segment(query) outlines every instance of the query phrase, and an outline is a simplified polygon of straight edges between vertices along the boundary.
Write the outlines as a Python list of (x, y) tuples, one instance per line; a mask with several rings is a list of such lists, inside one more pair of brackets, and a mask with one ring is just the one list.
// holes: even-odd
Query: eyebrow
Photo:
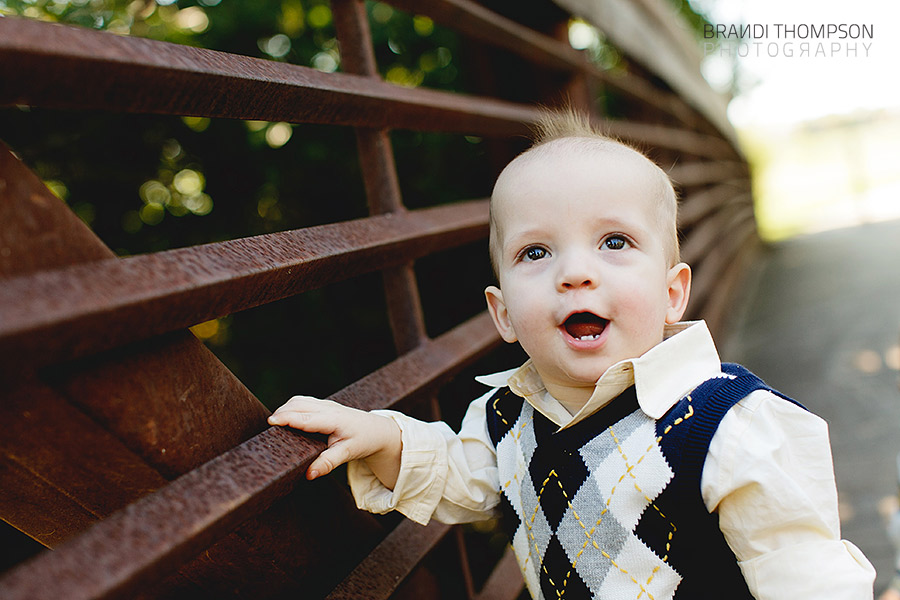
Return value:
[(501, 250), (505, 250), (512, 246), (517, 248), (526, 245), (529, 240), (539, 240), (543, 237), (547, 237), (547, 233), (544, 229), (534, 228), (511, 234), (505, 235), (503, 243), (501, 245)]
[[(628, 221), (612, 217), (602, 217), (592, 221), (592, 226), (597, 229), (603, 229), (629, 231), (633, 231), (645, 233), (651, 230), (651, 229), (636, 221)], [(542, 227), (533, 227), (519, 232), (510, 232), (504, 236), (505, 240), (503, 246), (517, 242), (512, 245), (518, 245), (531, 238), (540, 238), (548, 235), (547, 230)], [(522, 242), (517, 241), (521, 238)]]

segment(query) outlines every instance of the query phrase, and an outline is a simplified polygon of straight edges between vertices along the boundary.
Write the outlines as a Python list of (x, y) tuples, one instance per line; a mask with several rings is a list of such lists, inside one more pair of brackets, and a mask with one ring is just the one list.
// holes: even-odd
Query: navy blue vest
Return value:
[[(502, 521), (533, 595), (548, 598), (676, 598), (680, 600), (752, 599), (736, 561), (718, 526), (718, 514), (707, 512), (701, 495), (700, 478), (711, 439), (727, 410), (754, 390), (766, 389), (789, 401), (743, 367), (725, 363), (722, 370), (730, 377), (710, 378), (674, 405), (663, 417), (654, 422), (640, 411), (633, 386), (605, 407), (574, 426), (562, 430), (506, 388), (499, 389), (486, 404), (488, 433), (498, 452), (502, 491), (501, 500)], [(634, 474), (643, 468), (659, 481), (658, 489), (646, 492), (646, 507), (629, 522), (627, 506), (617, 516), (615, 502), (626, 492), (644, 494)], [(617, 470), (604, 484), (593, 471), (622, 468), (619, 479)], [(626, 436), (642, 429), (641, 447), (627, 444)], [(520, 478), (504, 476), (523, 466), (529, 474)], [(661, 564), (644, 571), (630, 565), (651, 565), (653, 560)], [(518, 461), (521, 466), (504, 469), (503, 461)], [(636, 551), (655, 553), (634, 559)], [(660, 468), (667, 474), (660, 480)]]

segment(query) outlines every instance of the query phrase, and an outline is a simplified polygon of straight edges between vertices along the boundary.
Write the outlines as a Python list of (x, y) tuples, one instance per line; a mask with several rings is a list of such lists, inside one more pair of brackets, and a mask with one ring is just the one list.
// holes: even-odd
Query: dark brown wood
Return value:
[(694, 192), (682, 199), (678, 209), (678, 224), (679, 228), (691, 227), (724, 204), (734, 201), (744, 201), (752, 198), (749, 188), (749, 180), (739, 179), (721, 183), (709, 188)]
[[(287, 429), (271, 428), (105, 519), (52, 553), (46, 553), (0, 577), (0, 597), (8, 599), (123, 598), (165, 575), (289, 491), (325, 444)], [(476, 359), (500, 342), (485, 312), (331, 396), (333, 400), (362, 409), (384, 408), (438, 386), (464, 365)]]
[(519, 597), (525, 586), (521, 571), (512, 548), (508, 548), (499, 562), (498, 562), (478, 596), (476, 600), (513, 600)]
[[(642, 145), (667, 148), (702, 157), (716, 158), (728, 155), (731, 151), (731, 145), (720, 137), (665, 126), (632, 122), (618, 121), (605, 121), (604, 128), (609, 135)], [(669, 174), (679, 185), (691, 185), (695, 182), (689, 178), (693, 176), (693, 171), (689, 171), (683, 166), (674, 166)]]
[(450, 526), (433, 521), (426, 526), (419, 525), (411, 521), (402, 521), (390, 535), (361, 562), (353, 572), (326, 597), (330, 600), (380, 600), (389, 598), (391, 594), (413, 570), (416, 566), (450, 530)]
[(608, 73), (599, 69), (590, 63), (583, 53), (572, 48), (566, 41), (542, 34), (493, 12), (481, 5), (467, 0), (430, 0), (426, 3), (413, 0), (392, 0), (391, 4), (417, 14), (425, 14), (442, 24), (480, 42), (512, 52), (537, 65), (584, 76), (675, 116), (684, 122), (689, 123), (696, 120), (696, 113), (680, 98), (653, 86), (627, 72)]
[[(696, 186), (717, 183), (742, 177), (746, 178), (749, 174), (747, 164), (731, 161), (705, 161), (684, 163), (673, 166), (669, 171), (670, 177), (676, 185), (683, 188), (691, 186)], [(696, 153), (700, 156), (715, 157), (717, 153)]]
[(166, 480), (124, 445), (49, 386), (28, 379), (20, 382), (6, 380), (0, 403), (0, 417), (4, 424), (4, 432), (0, 439), (0, 518), (27, 534), (47, 547), (55, 547), (93, 523), (165, 484)]
[(730, 230), (734, 225), (747, 219), (753, 221), (753, 205), (748, 203), (744, 204), (735, 203), (724, 207), (714, 216), (707, 219), (699, 224), (694, 228), (681, 248), (682, 259), (689, 264), (699, 264), (709, 254), (715, 251), (717, 247), (729, 238)]
[[(182, 332), (154, 343), (148, 355), (146, 349), (132, 348), (100, 368), (87, 364), (77, 371), (54, 369), (39, 377), (33, 372), (39, 361), (20, 364), (16, 370), (9, 367), (22, 350), (17, 343), (2, 352), (7, 370), (0, 403), (11, 432), (4, 457), (39, 481), (22, 484), (21, 490), (46, 490), (46, 494), (33, 496), (28, 501), (49, 510), (39, 518), (44, 521), (57, 519), (55, 532), (29, 523), (11, 507), (0, 516), (49, 545), (161, 485), (167, 477), (178, 475), (257, 433), (263, 425), (267, 411), (195, 337)], [(0, 249), (1, 290), (8, 290), (30, 270), (54, 269), (69, 263), (88, 271), (114, 254), (5, 147), (0, 149)], [(33, 296), (26, 293), (0, 309), (1, 322), (16, 324), (20, 316), (13, 305), (24, 306)], [(164, 361), (168, 377), (160, 381), (158, 364)], [(218, 394), (214, 400), (200, 395), (201, 387)], [(230, 403), (227, 415), (220, 412), (224, 401)]]
[[(317, 123), (355, 127), (371, 218), (119, 260), (5, 148), (0, 148), (0, 376), (0, 418), (9, 433), (0, 439), (0, 516), (55, 550), (0, 577), (0, 598), (174, 597), (322, 597), (337, 583), (331, 597), (379, 597), (416, 592), (413, 584), (397, 587), (411, 571), (427, 580), (427, 569), (414, 567), (447, 533), (447, 526), (402, 524), (382, 542), (383, 522), (356, 510), (342, 483), (333, 478), (303, 483), (302, 472), (323, 445), (321, 440), (265, 426), (266, 409), (185, 327), (373, 270), (384, 271), (389, 317), (400, 358), (332, 397), (349, 405), (371, 410), (413, 400), (439, 416), (435, 390), (454, 372), (499, 342), (487, 315), (480, 315), (435, 340), (428, 340), (411, 260), (483, 237), (488, 233), (486, 200), (411, 212), (404, 209), (389, 130), (403, 128), (513, 139), (540, 115), (534, 102), (550, 102), (567, 93), (582, 110), (596, 105), (594, 83), (627, 97), (626, 119), (601, 122), (611, 134), (636, 144), (662, 162), (684, 194), (679, 222), (685, 258), (694, 264), (694, 288), (689, 315), (705, 317), (717, 331), (756, 237), (746, 162), (729, 140), (648, 70), (631, 63), (613, 73), (600, 71), (565, 42), (565, 23), (547, 23), (548, 36), (469, 0), (394, 0), (393, 5), (429, 17), (480, 44), (481, 74), (489, 81), (501, 55), (535, 68), (521, 90), (481, 88), (518, 102), (394, 86), (379, 79), (363, 0), (333, 0), (331, 5), (341, 49), (343, 73), (324, 73), (304, 67), (16, 18), (0, 19), (0, 104)], [(477, 598), (516, 598), (524, 586), (515, 558), (507, 551)], [(474, 597), (463, 551), (460, 558), (468, 597)]]
[(340, 42), (342, 67), (345, 72), (371, 77), (378, 77), (377, 66), (373, 49), (371, 32), (369, 26), (365, 3), (360, 0), (334, 0), (330, 3), (337, 36)]
[(114, 253), (104, 245), (99, 243), (92, 231), (70, 210), (28, 169), (17, 159), (6, 145), (0, 142), (0, 280), (22, 274), (115, 257)]
[(439, 23), (474, 39), (512, 52), (525, 58), (530, 62), (541, 66), (568, 72), (580, 71), (588, 67), (584, 54), (572, 48), (569, 44), (555, 39), (493, 12), (484, 6), (468, 0), (430, 0), (426, 2), (417, 2), (413, 0), (391, 0), (390, 4), (417, 14), (425, 14)]
[(733, 317), (734, 306), (741, 301), (736, 296), (762, 247), (762, 243), (755, 229), (751, 224), (747, 224), (744, 231), (740, 231), (730, 243), (738, 244), (738, 241), (743, 234), (744, 239), (727, 263), (727, 268), (715, 277), (714, 287), (703, 303), (702, 313), (715, 340), (726, 340), (732, 334), (729, 329), (734, 323)]
[[(363, 174), (370, 214), (375, 215), (404, 211), (394, 157), (388, 130), (382, 129), (357, 128), (356, 133), (361, 170)], [(383, 275), (389, 319), (396, 349), (401, 354), (412, 350), (427, 339), (423, 314), (413, 266), (410, 262), (384, 270)], [(361, 0), (336, 0), (332, 5), (337, 34), (341, 44), (344, 68), (348, 72), (375, 78), (378, 74), (365, 5)]]
[[(181, 331), (142, 348), (132, 347), (103, 362), (50, 368), (35, 374), (33, 366), (9, 372), (0, 395), (0, 417), (8, 429), (0, 444), (0, 517), (48, 547), (56, 547), (104, 517), (163, 486), (167, 480), (242, 442), (262, 429), (267, 412), (218, 360), (191, 335)], [(62, 267), (68, 263), (92, 264), (113, 255), (85, 225), (4, 147), (0, 154), (0, 252), (6, 260), (0, 263), (1, 277)], [(193, 578), (207, 591), (230, 580), (221, 557), (228, 554), (242, 558), (236, 578), (245, 581), (253, 570), (264, 575), (269, 586), (277, 586), (282, 579), (271, 561), (260, 562), (255, 549), (231, 534), (213, 549), (181, 569), (183, 573), (161, 584), (167, 591), (194, 589)]]
[(371, 215), (376, 215), (405, 210), (402, 203), (400, 188), (396, 173), (396, 166), (390, 140), (389, 131), (384, 129), (378, 130), (367, 128), (356, 128), (357, 143), (360, 165), (363, 176), (367, 201), (369, 205)]
[(413, 265), (411, 263), (402, 266), (384, 270), (383, 275), (389, 320), (398, 354), (406, 353), (422, 344), (428, 339)]
[(384, 216), (121, 259), (110, 259), (6, 280), (0, 290), (0, 353), (38, 366), (97, 352), (232, 313), (386, 266), (396, 265), (431, 252), (482, 238), (487, 232), (487, 201), (476, 201)]
[(705, 306), (711, 295), (715, 293), (720, 279), (723, 273), (729, 266), (738, 248), (745, 243), (748, 238), (756, 237), (756, 224), (753, 218), (752, 212), (745, 211), (736, 215), (731, 227), (718, 241), (714, 249), (705, 256), (702, 261), (697, 262), (692, 283), (691, 300), (688, 313), (690, 318), (695, 318), (704, 315)]
[[(17, 82), (0, 87), (0, 104), (25, 104), (51, 108), (84, 109), (337, 124), (374, 128), (406, 128), (490, 135), (521, 135), (539, 117), (538, 109), (496, 100), (391, 85), (369, 77), (338, 73), (322, 73), (314, 69), (178, 45), (14, 18), (0, 19), (0, 82)], [(637, 123), (609, 122), (609, 133), (636, 142), (675, 148), (702, 156), (727, 156), (733, 153), (730, 144), (721, 138)], [(41, 79), (27, 76), (41, 71)]]
[(380, 128), (403, 128), (485, 135), (516, 135), (528, 133), (524, 124), (536, 119), (536, 109), (507, 102), (422, 89), (409, 89), (354, 74), (320, 72), (310, 68), (180, 45), (10, 17), (0, 20), (0, 105), (20, 104), (67, 109), (97, 109), (119, 112), (171, 114), (277, 121), (323, 123)]

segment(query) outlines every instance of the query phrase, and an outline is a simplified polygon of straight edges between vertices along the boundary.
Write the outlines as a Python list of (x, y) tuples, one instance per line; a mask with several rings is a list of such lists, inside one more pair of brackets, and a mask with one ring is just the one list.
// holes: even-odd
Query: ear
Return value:
[(509, 317), (508, 311), (502, 295), (502, 291), (497, 286), (488, 286), (485, 290), (485, 295), (489, 312), (496, 328), (502, 339), (509, 343), (517, 342), (517, 337)]
[(686, 309), (690, 295), (691, 275), (691, 268), (685, 263), (679, 263), (670, 269), (667, 276), (668, 288), (668, 306), (665, 320), (667, 324), (673, 324), (680, 321)]

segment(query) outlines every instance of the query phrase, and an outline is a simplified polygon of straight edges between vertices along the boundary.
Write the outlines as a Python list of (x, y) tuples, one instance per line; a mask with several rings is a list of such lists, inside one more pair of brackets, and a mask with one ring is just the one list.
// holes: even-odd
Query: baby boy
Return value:
[(528, 588), (534, 598), (669, 599), (871, 599), (874, 570), (856, 546), (840, 539), (836, 492), (827, 429), (823, 421), (737, 365), (722, 364), (704, 322), (680, 323), (690, 295), (691, 269), (679, 260), (675, 193), (667, 174), (636, 150), (599, 134), (577, 113), (548, 115), (532, 148), (512, 161), (499, 176), (492, 195), (490, 253), (500, 283), (485, 290), (489, 312), (502, 339), (520, 344), (530, 359), (518, 369), (478, 378), (492, 389), (470, 405), (458, 434), (443, 423), (424, 423), (393, 411), (362, 412), (327, 401), (297, 395), (273, 414), (269, 423), (329, 434), (328, 448), (309, 466), (308, 478), (320, 477), (346, 461), (351, 487), (360, 508), (380, 513), (396, 509), (414, 521), (467, 522), (501, 515)]

